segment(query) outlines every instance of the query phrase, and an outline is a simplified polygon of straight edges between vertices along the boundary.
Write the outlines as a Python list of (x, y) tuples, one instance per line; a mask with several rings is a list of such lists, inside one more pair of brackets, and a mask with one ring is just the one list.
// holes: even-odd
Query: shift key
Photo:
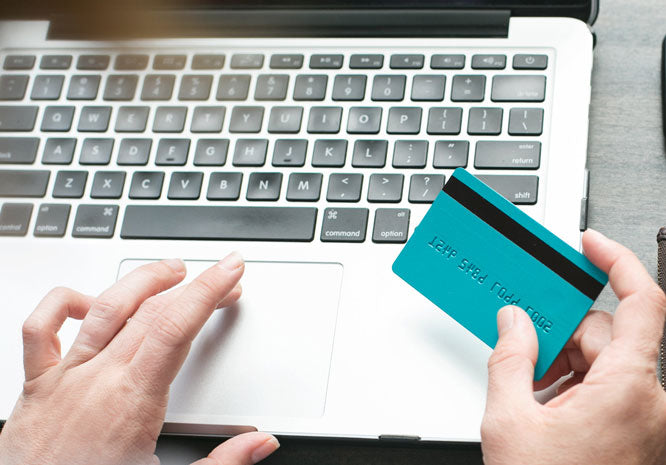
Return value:
[(9, 106), (5, 105), (0, 107), (0, 132), (17, 131), (31, 131), (34, 127), (38, 110), (38, 106)]

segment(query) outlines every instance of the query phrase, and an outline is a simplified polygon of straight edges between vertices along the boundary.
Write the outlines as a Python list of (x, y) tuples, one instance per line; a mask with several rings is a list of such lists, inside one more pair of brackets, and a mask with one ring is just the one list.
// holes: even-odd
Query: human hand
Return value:
[[(240, 297), (241, 289), (238, 283), (244, 271), (244, 262), (238, 254), (233, 253), (203, 273), (189, 284), (157, 295), (183, 281), (186, 271), (182, 260), (169, 260), (145, 265), (129, 274), (95, 299), (69, 289), (59, 288), (49, 293), (25, 322), (23, 329), (25, 380), (24, 389), (10, 418), (0, 434), (0, 464), (132, 465), (160, 464), (154, 452), (166, 411), (170, 385), (184, 362), (194, 338), (215, 309), (230, 305)], [(196, 465), (248, 465), (262, 460), (280, 446), (273, 436), (261, 433), (248, 433), (228, 440)], [(68, 317), (83, 320), (79, 333), (68, 353), (62, 359), (57, 332)]]
[(483, 457), (486, 465), (580, 464), (649, 465), (666, 464), (666, 395), (658, 381), (656, 372), (659, 346), (664, 327), (666, 298), (634, 254), (624, 247), (595, 231), (587, 231), (583, 237), (583, 247), (588, 258), (609, 275), (611, 285), (620, 301), (614, 316), (604, 312), (591, 312), (584, 320), (542, 381), (534, 386), (543, 389), (561, 377), (573, 372), (573, 376), (560, 386), (557, 396), (542, 406), (533, 397), (534, 366), (539, 352), (537, 338), (532, 322), (525, 312), (515, 307), (505, 307), (498, 314), (499, 341), (489, 361), (489, 381), (487, 405), (481, 429)]

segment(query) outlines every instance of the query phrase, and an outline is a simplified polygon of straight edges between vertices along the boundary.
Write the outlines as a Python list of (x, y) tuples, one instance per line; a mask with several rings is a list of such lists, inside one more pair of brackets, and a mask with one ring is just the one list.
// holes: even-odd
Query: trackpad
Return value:
[[(215, 312), (195, 340), (187, 360), (172, 387), (168, 413), (178, 415), (207, 415), (315, 417), (323, 416), (343, 268), (340, 264), (285, 263), (248, 261), (242, 281), (243, 294), (237, 305)], [(200, 261), (186, 261), (189, 281), (216, 262)], [(120, 268), (120, 276), (149, 261), (137, 260), (124, 260)]]

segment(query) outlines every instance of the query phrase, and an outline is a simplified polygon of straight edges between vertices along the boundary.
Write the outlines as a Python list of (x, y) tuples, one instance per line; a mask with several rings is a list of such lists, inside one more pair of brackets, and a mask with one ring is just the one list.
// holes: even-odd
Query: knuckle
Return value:
[(34, 316), (30, 316), (23, 324), (22, 329), (22, 335), (24, 342), (31, 342), (35, 340), (40, 339), (46, 332), (46, 327), (44, 323), (38, 318)]
[(220, 281), (208, 275), (203, 275), (191, 283), (195, 297), (199, 303), (207, 305), (214, 305), (221, 299), (217, 298), (221, 295), (220, 288)]
[(115, 322), (119, 318), (121, 314), (112, 300), (107, 298), (100, 298), (93, 303), (88, 313), (88, 318), (98, 320), (105, 324), (109, 324)]
[(184, 317), (178, 312), (171, 312), (162, 318), (157, 327), (156, 337), (163, 343), (169, 346), (176, 346), (188, 342), (187, 322)]

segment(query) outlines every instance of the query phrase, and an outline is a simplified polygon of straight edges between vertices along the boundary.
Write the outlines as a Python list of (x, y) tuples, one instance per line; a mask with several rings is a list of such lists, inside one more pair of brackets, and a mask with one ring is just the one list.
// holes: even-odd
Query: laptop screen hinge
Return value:
[(103, 18), (70, 14), (52, 18), (48, 39), (117, 39), (161, 37), (390, 37), (507, 37), (510, 17), (509, 10), (384, 9), (291, 9), (255, 10), (240, 10), (134, 11), (122, 11)]

